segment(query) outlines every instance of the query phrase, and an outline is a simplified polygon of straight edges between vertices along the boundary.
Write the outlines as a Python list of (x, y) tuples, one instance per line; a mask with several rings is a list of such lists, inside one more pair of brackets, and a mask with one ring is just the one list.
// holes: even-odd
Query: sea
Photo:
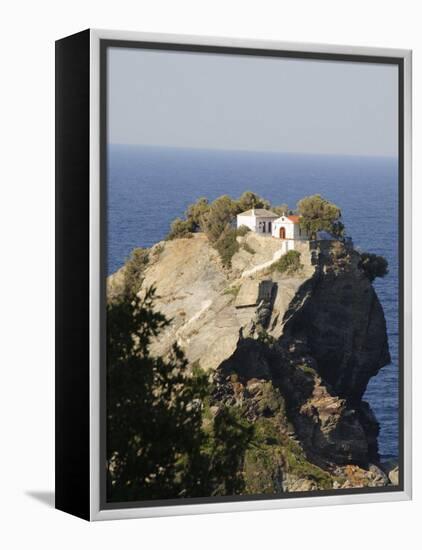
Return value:
[(380, 424), (379, 448), (382, 459), (397, 458), (399, 451), (399, 382), (398, 355), (399, 351), (398, 310), (399, 283), (398, 272), (398, 158), (312, 155), (191, 149), (126, 145), (108, 145), (107, 189), (107, 271), (111, 274), (122, 265), (135, 247), (149, 247), (165, 237), (174, 218), (181, 217), (189, 204), (202, 197), (212, 200), (225, 193), (236, 199), (246, 190), (253, 191), (275, 204), (287, 203), (292, 210), (302, 197), (318, 193), (341, 207), (344, 224), (357, 249), (382, 255), (388, 259), (389, 274), (373, 283), (386, 315), (391, 361), (369, 383), (365, 396), (375, 413)]

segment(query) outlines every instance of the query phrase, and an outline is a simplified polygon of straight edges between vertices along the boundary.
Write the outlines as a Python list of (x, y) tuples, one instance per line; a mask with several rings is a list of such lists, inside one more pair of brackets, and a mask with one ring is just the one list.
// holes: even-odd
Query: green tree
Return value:
[(154, 288), (149, 288), (142, 299), (134, 295), (107, 306), (107, 496), (109, 501), (119, 502), (190, 496), (202, 496), (240, 492), (244, 486), (241, 473), (244, 454), (253, 434), (252, 427), (230, 410), (223, 407), (211, 422), (211, 427), (204, 431), (204, 405), (212, 391), (208, 377), (197, 368), (190, 368), (184, 354), (175, 343), (168, 358), (152, 356), (149, 349), (152, 341), (170, 322), (153, 308), (155, 292)]
[(237, 213), (243, 212), (253, 208), (261, 208), (270, 209), (270, 202), (264, 199), (258, 195), (250, 191), (245, 191), (236, 202), (236, 207)]
[(299, 201), (297, 206), (300, 217), (299, 221), (301, 228), (307, 231), (313, 239), (317, 232), (323, 230), (331, 233), (339, 237), (343, 235), (344, 227), (341, 221), (341, 210), (334, 204), (325, 199), (319, 195), (314, 195), (304, 198)]
[(224, 195), (214, 200), (209, 209), (203, 216), (201, 222), (201, 228), (206, 234), (211, 243), (215, 244), (226, 228), (233, 220), (237, 210), (237, 204), (229, 196)]
[(379, 277), (383, 277), (388, 274), (388, 261), (382, 256), (371, 253), (362, 253), (361, 258), (359, 263), (359, 267), (363, 270), (371, 282), (375, 280), (375, 278)]
[(203, 197), (198, 199), (195, 203), (189, 205), (185, 213), (186, 220), (191, 224), (193, 231), (198, 231), (201, 226), (201, 222), (204, 216), (208, 211), (210, 207), (209, 200)]
[(292, 212), (289, 208), (287, 204), (283, 203), (283, 204), (272, 206), (271, 209), (274, 213), (280, 215), (278, 216), (282, 216), (284, 214), (288, 215)]

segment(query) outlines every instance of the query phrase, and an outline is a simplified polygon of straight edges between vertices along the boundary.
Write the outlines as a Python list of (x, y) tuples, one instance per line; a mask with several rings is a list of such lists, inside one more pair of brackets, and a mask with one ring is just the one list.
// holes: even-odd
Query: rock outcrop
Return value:
[(333, 244), (321, 243), (324, 248), (319, 255), (320, 264), (313, 275), (299, 291), (293, 303), (289, 321), (285, 326), (285, 335), (305, 341), (310, 353), (317, 362), (319, 373), (332, 387), (335, 392), (351, 401), (359, 402), (365, 391), (370, 378), (378, 373), (380, 368), (390, 362), (385, 320), (382, 308), (371, 282), (359, 268), (360, 255), (351, 248), (347, 249), (342, 243), (337, 242)]
[[(196, 363), (209, 372), (214, 381), (213, 410), (218, 414), (219, 406), (241, 407), (249, 421), (255, 424), (262, 440), (259, 448), (246, 452), (244, 470), (247, 492), (307, 491), (311, 490), (386, 485), (399, 479), (393, 472), (389, 479), (378, 465), (378, 423), (368, 404), (361, 400), (369, 380), (390, 361), (384, 314), (372, 284), (359, 267), (360, 254), (350, 246), (338, 241), (300, 244), (302, 268), (294, 273), (281, 273), (271, 266), (280, 245), (275, 239), (249, 234), (238, 238), (240, 249), (233, 257), (231, 270), (224, 269), (217, 254), (204, 235), (159, 243), (150, 250), (148, 265), (143, 269), (140, 293), (153, 284), (157, 289), (156, 308), (173, 321), (152, 346), (152, 353), (165, 354), (176, 340), (191, 363)], [(108, 294), (110, 301), (120, 294), (124, 283), (125, 267), (108, 279)]]

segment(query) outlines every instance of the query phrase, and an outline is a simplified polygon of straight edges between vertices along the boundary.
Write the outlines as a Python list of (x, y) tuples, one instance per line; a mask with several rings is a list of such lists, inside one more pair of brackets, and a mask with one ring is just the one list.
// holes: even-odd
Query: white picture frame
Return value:
[[(81, 413), (80, 424), (89, 423), (89, 447), (82, 456), (89, 461), (89, 470), (84, 469), (86, 490), (80, 497), (80, 508), (75, 502), (77, 496), (67, 497), (68, 485), (63, 485), (57, 507), (93, 521), (238, 511), (263, 510), (298, 507), (410, 500), (412, 495), (412, 428), (411, 335), (412, 315), (411, 244), (411, 141), (412, 137), (411, 80), (412, 53), (408, 50), (237, 39), (230, 38), (144, 33), (89, 29), (79, 54), (88, 57), (89, 78), (89, 171), (85, 174), (89, 191), (89, 238), (86, 243), (89, 254), (89, 269), (85, 264), (82, 269), (89, 273), (89, 307), (86, 303), (89, 313), (89, 355), (85, 356), (84, 364), (77, 367), (83, 370), (85, 383), (89, 380), (87, 391), (89, 414), (86, 406)], [(400, 68), (400, 99), (402, 110), (399, 126), (400, 160), (402, 195), (402, 324), (401, 416), (402, 420), (402, 481), (399, 490), (380, 492), (363, 492), (296, 497), (291, 493), (288, 498), (262, 498), (250, 500), (227, 499), (223, 502), (208, 502), (150, 506), (104, 507), (101, 501), (101, 483), (104, 470), (101, 459), (102, 415), (101, 394), (104, 390), (104, 382), (101, 377), (103, 315), (102, 294), (104, 290), (102, 267), (102, 207), (101, 190), (103, 143), (100, 133), (104, 131), (101, 105), (103, 80), (101, 75), (104, 44), (119, 43), (159, 44), (161, 48), (177, 46), (193, 49), (202, 47), (241, 51), (261, 51), (264, 57), (268, 51), (297, 55), (305, 54), (324, 59), (334, 56), (349, 61), (382, 58), (396, 60)], [(65, 390), (59, 378), (58, 390), (59, 414), (59, 429), (65, 435), (70, 428), (64, 416), (71, 414), (66, 404)], [(66, 470), (65, 451), (60, 447), (58, 454), (59, 476)], [(63, 334), (58, 334), (62, 350), (72, 345)], [(67, 162), (66, 151), (59, 147), (59, 162), (65, 167)], [(56, 368), (60, 372), (69, 367), (60, 355)], [(67, 109), (67, 104), (59, 105), (58, 117), (66, 118), (60, 109)], [(72, 37), (60, 41), (72, 49)], [(69, 312), (62, 306), (58, 311), (59, 318)], [(77, 440), (77, 433), (72, 433), (69, 441)], [(59, 265), (59, 277), (66, 277)], [(65, 84), (59, 77), (58, 88)], [(78, 316), (76, 309), (71, 315)], [(72, 123), (64, 120), (63, 125)], [(66, 232), (66, 226), (61, 231)]]

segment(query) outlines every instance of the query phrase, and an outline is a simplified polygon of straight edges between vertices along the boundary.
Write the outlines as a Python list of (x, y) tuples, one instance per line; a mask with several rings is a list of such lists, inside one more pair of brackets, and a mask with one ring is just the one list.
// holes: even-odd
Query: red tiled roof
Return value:
[(289, 219), (294, 223), (299, 223), (300, 216), (298, 215), (289, 215), (288, 218)]

